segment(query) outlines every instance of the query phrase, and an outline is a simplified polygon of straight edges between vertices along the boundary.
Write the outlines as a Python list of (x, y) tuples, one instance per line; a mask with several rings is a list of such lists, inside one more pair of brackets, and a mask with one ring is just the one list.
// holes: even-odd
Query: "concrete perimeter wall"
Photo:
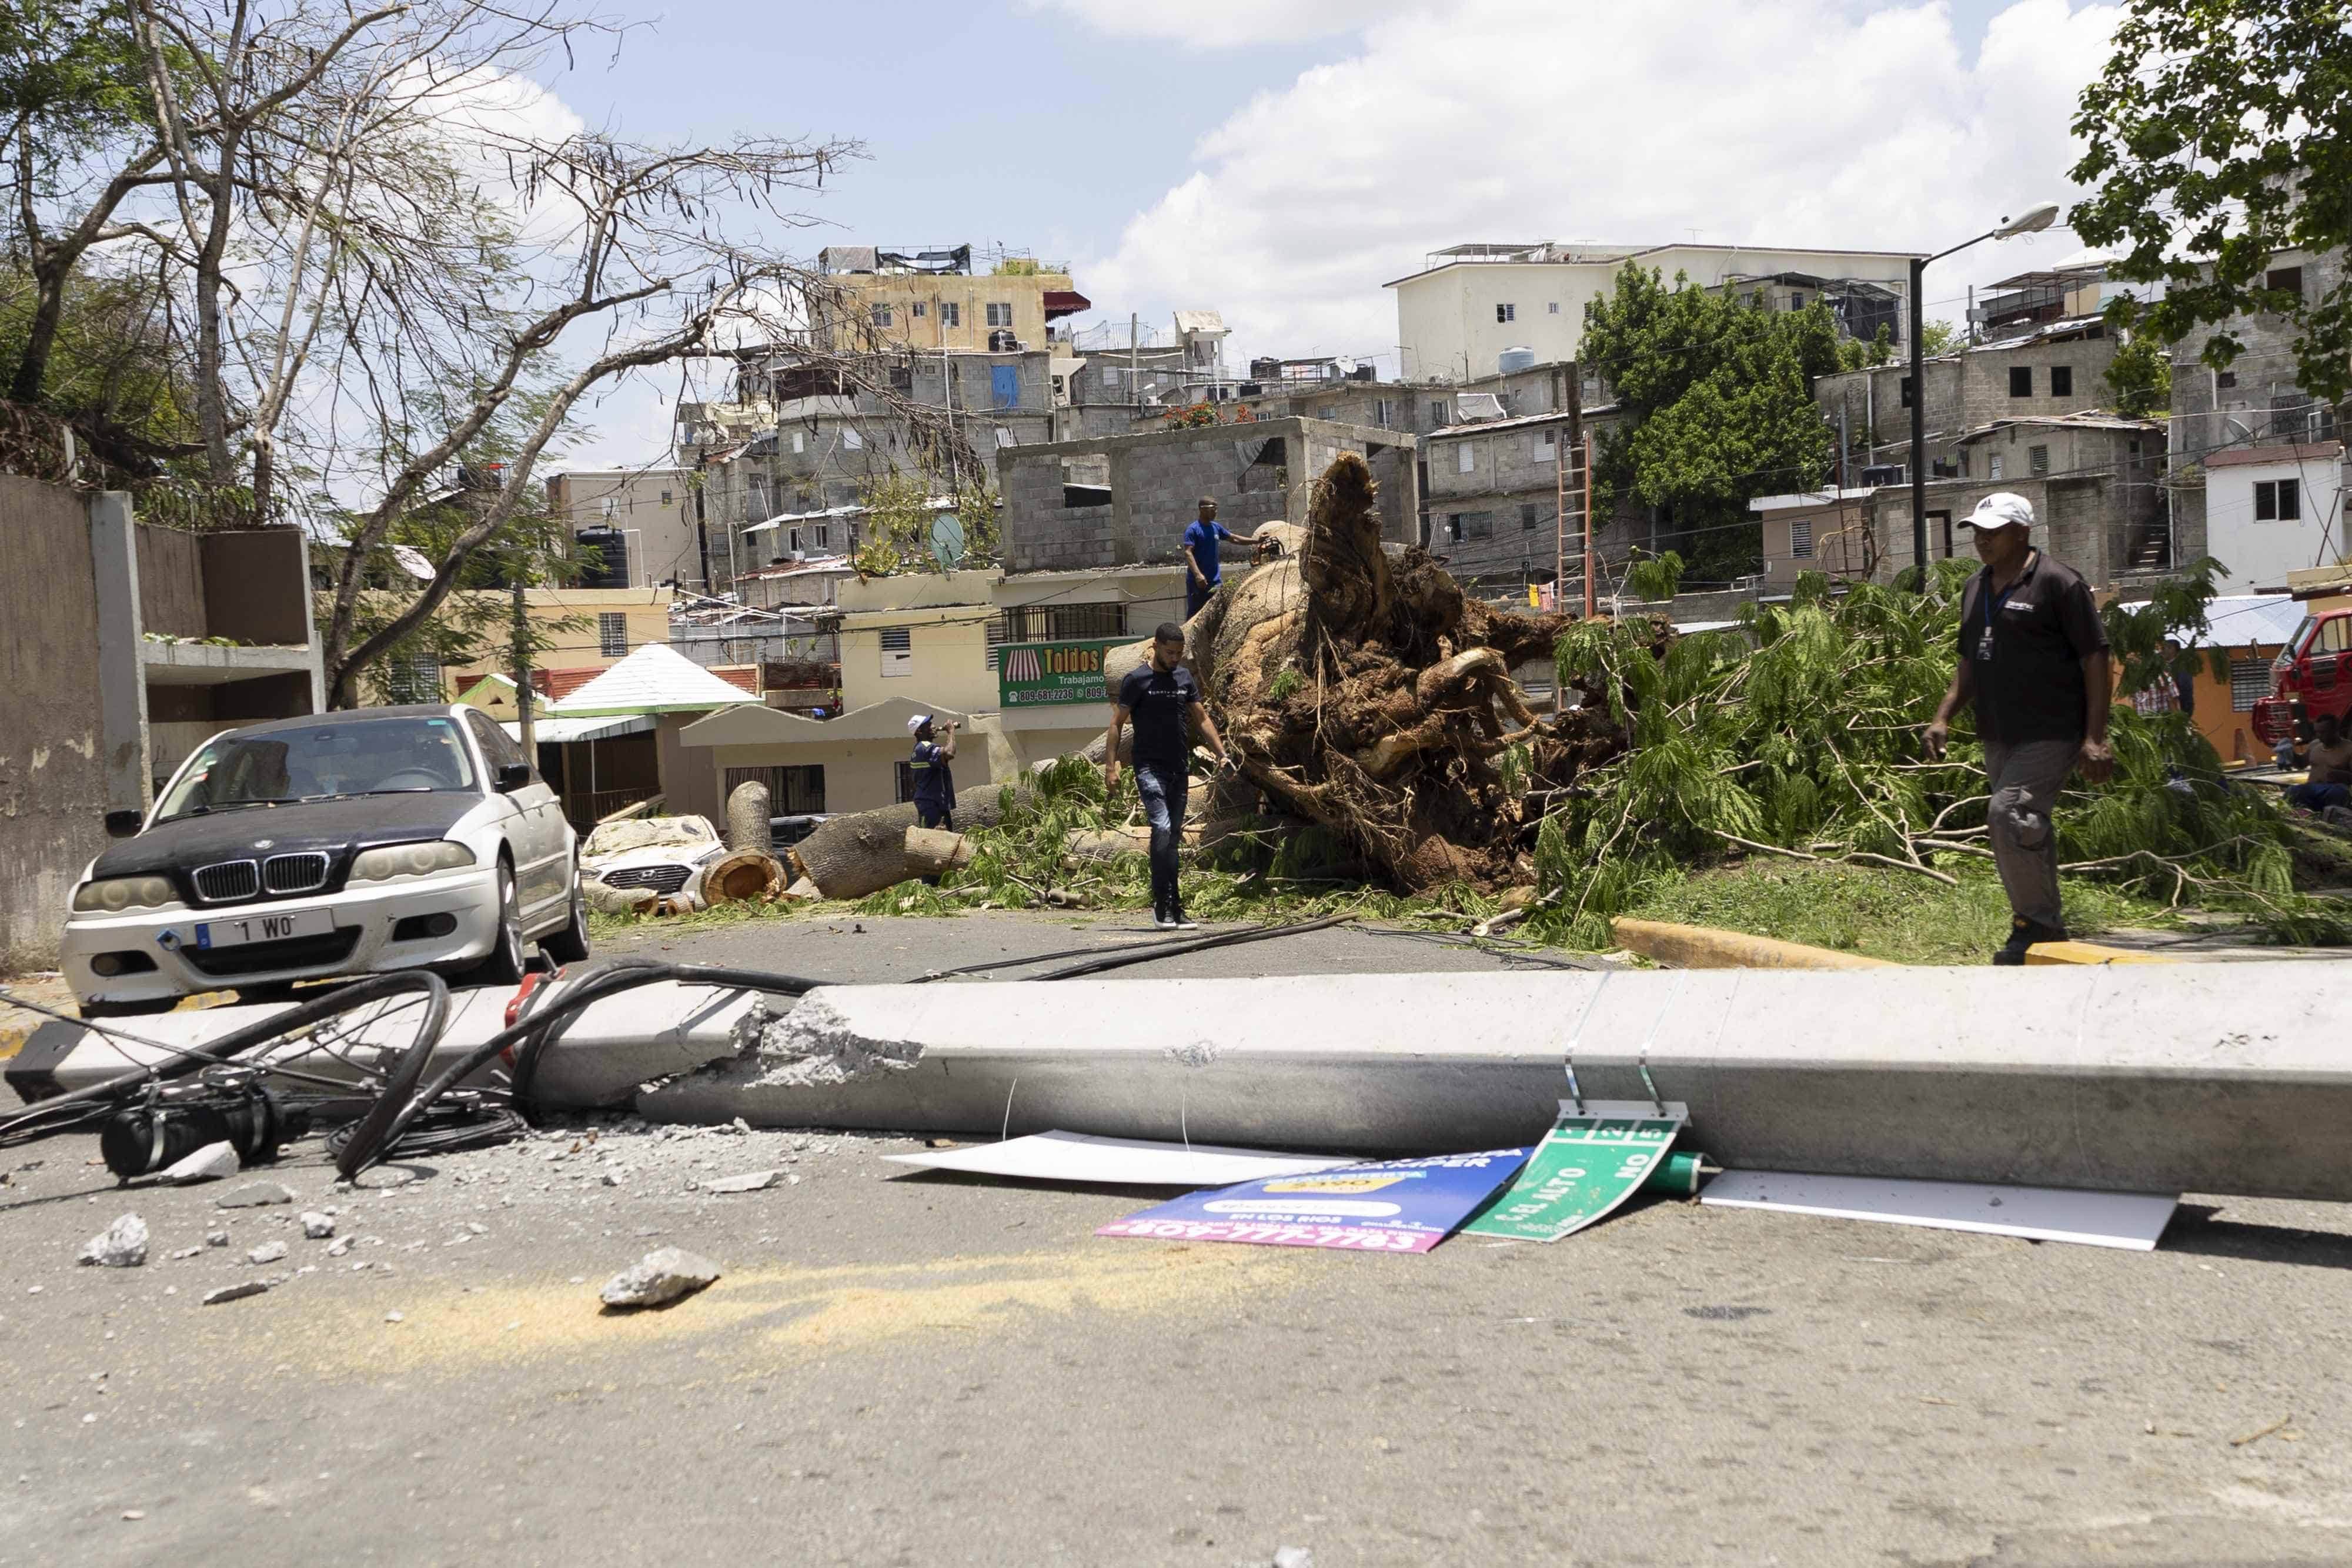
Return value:
[(0, 578), (0, 975), (53, 964), (68, 897), (81, 868), (106, 842), (101, 820), (107, 800), (91, 535), (86, 503), (72, 490), (24, 477), (0, 475), (0, 536), (7, 551)]

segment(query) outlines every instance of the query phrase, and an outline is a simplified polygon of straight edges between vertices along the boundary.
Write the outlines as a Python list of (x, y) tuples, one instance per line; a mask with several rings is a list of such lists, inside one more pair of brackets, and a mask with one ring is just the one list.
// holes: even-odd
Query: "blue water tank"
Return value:
[(1508, 374), (1529, 370), (1536, 364), (1537, 356), (1532, 347), (1516, 346), (1503, 350), (1498, 357), (1498, 373)]

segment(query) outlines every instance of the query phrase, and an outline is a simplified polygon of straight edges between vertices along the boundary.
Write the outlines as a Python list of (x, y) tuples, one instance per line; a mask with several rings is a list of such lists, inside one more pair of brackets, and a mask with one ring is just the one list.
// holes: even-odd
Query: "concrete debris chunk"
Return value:
[(87, 1242), (79, 1256), (81, 1264), (118, 1268), (144, 1266), (148, 1257), (149, 1231), (145, 1222), (135, 1214), (126, 1214), (118, 1218), (106, 1230)]
[(198, 1256), (204, 1249), (200, 1245), (174, 1250), (169, 1256), (172, 1260), (183, 1260)]
[(205, 1239), (205, 1246), (215, 1248), (225, 1248), (229, 1244), (230, 1237), (228, 1230), (224, 1229), (208, 1232)]
[(778, 1180), (779, 1172), (770, 1169), (712, 1179), (700, 1184), (703, 1191), (718, 1194), (730, 1194), (757, 1191), (772, 1186)]
[(1273, 1560), (1273, 1568), (1313, 1568), (1313, 1554), (1311, 1549), (1300, 1547), (1284, 1547), (1277, 1550)]
[(600, 1291), (600, 1300), (609, 1308), (647, 1308), (666, 1305), (709, 1286), (721, 1275), (718, 1266), (705, 1259), (672, 1246), (648, 1253), (635, 1266), (614, 1276)]
[(328, 1256), (339, 1258), (347, 1254), (352, 1244), (352, 1239), (346, 1237), (335, 1239), (327, 1249)]
[(275, 1183), (257, 1183), (244, 1186), (215, 1199), (215, 1207), (223, 1208), (252, 1207), (293, 1203), (296, 1196), (289, 1187)]
[(233, 1176), (240, 1169), (240, 1161), (235, 1145), (224, 1139), (200, 1148), (168, 1167), (163, 1174), (165, 1182), (175, 1185), (190, 1185)]
[(210, 1291), (201, 1300), (200, 1304), (207, 1306), (243, 1299), (266, 1292), (270, 1287), (267, 1282), (260, 1281), (248, 1281)]
[(288, 1255), (289, 1248), (285, 1242), (269, 1242), (251, 1249), (247, 1254), (249, 1264), (258, 1265), (273, 1262), (283, 1259)]
[(305, 1237), (310, 1239), (328, 1239), (334, 1236), (336, 1226), (336, 1219), (328, 1214), (313, 1211), (306, 1211), (299, 1216)]

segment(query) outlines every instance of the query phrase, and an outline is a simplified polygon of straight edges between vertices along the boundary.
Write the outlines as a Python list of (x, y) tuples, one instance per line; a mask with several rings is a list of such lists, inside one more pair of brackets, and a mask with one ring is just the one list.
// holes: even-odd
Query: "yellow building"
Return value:
[(898, 252), (869, 246), (831, 246), (820, 252), (820, 267), (832, 297), (819, 305), (819, 340), (836, 352), (883, 347), (991, 350), (1011, 341), (1035, 349), (1045, 346), (1048, 322), (1090, 308), (1090, 301), (1075, 290), (1067, 268), (1019, 256), (1000, 256), (975, 272), (971, 246), (939, 251)]
[[(672, 589), (661, 587), (632, 589), (536, 588), (525, 590), (525, 614), (539, 633), (540, 650), (533, 655), (541, 687), (551, 700), (560, 700), (641, 645), (668, 643)], [(459, 700), (490, 674), (509, 674), (506, 628), (511, 611), (511, 592), (500, 590), (454, 592), (436, 614), (445, 625), (463, 621), (474, 628), (478, 656), (446, 667), (430, 654), (379, 663), (369, 675), (368, 700), (384, 704)], [(331, 611), (331, 594), (315, 597), (315, 613), (322, 625)]]

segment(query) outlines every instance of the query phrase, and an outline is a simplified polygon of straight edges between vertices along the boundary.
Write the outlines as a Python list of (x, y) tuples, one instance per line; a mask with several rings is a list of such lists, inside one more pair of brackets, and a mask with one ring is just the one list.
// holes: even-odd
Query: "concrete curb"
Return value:
[(1662, 964), (1694, 969), (1749, 968), (1807, 969), (1852, 969), (1903, 967), (1885, 960), (1720, 929), (1635, 919), (1617, 919), (1612, 925), (1612, 939), (1622, 947)]
[(2026, 951), (2025, 966), (2145, 964), (2171, 964), (2179, 960), (2166, 956), (2072, 940), (2034, 945)]

